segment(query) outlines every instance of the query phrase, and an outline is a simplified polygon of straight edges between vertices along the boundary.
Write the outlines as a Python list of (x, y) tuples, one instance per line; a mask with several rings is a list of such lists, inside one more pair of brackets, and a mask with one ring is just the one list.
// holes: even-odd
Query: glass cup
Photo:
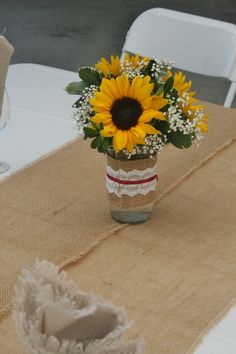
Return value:
[[(9, 98), (7, 92), (8, 91), (4, 88), (3, 88), (1, 89), (0, 90), (0, 131), (5, 127), (10, 118), (11, 109), (10, 104)], [(0, 174), (1, 174), (7, 171), (9, 168), (10, 167), (8, 163), (1, 161), (0, 162)]]
[(151, 216), (156, 195), (157, 173), (156, 175), (157, 161), (157, 154), (152, 158), (148, 157), (144, 158), (141, 155), (132, 160), (118, 160), (107, 155), (107, 174), (106, 181), (110, 213), (113, 219), (121, 223), (126, 223), (135, 224), (147, 221)]

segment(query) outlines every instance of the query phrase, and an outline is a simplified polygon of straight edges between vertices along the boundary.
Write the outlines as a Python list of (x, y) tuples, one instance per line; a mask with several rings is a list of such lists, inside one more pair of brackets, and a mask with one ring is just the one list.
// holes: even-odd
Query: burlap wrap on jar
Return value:
[(110, 211), (113, 218), (120, 222), (136, 223), (145, 221), (150, 218), (156, 194), (157, 176), (157, 155), (151, 158), (150, 157), (141, 159), (129, 160), (123, 160), (115, 159), (107, 155), (106, 184), (107, 187)]

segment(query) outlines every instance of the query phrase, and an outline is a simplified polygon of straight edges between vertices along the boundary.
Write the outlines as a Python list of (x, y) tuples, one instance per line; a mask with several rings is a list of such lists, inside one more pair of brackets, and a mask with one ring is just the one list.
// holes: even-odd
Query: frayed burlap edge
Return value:
[[(159, 196), (155, 201), (155, 204), (158, 203), (184, 182), (188, 178), (196, 171), (224, 150), (236, 142), (236, 136), (222, 145), (216, 150), (212, 153), (208, 155), (202, 160), (196, 164), (166, 190), (162, 193)], [(60, 264), (59, 265), (61, 270), (67, 267), (80, 261), (91, 252), (95, 249), (102, 243), (111, 236), (130, 225), (131, 224), (122, 224), (105, 233), (101, 235), (95, 240), (87, 247), (78, 254), (80, 255), (70, 257)], [(226, 305), (213, 321), (210, 322), (199, 335), (191, 346), (185, 354), (192, 354), (200, 344), (204, 336), (217, 324), (236, 303), (236, 298), (234, 298), (230, 303)], [(12, 306), (11, 302), (0, 311), (0, 321), (7, 315), (11, 312)], [(53, 154), (53, 152), (47, 155), (44, 155), (43, 159)], [(73, 143), (73, 141), (64, 145), (69, 145)], [(19, 171), (15, 172), (19, 174)], [(29, 165), (33, 165), (33, 163)]]
[(225, 316), (229, 311), (230, 309), (236, 305), (236, 298), (234, 298), (230, 303), (226, 305), (216, 317), (214, 320), (212, 320), (198, 336), (193, 343), (186, 353), (187, 354), (193, 354), (197, 349), (202, 342), (204, 337), (209, 333), (212, 328), (216, 326)]

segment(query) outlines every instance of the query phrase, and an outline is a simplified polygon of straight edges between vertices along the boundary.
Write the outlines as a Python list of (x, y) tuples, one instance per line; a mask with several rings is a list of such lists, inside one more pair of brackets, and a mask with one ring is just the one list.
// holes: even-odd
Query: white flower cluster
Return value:
[(194, 117), (192, 121), (195, 127), (194, 130), (194, 138), (193, 142), (198, 146), (200, 139), (201, 141), (204, 137), (203, 133), (201, 132), (200, 128), (198, 128), (199, 123), (203, 120), (203, 118), (204, 114), (203, 109), (199, 109), (194, 112)]
[(156, 135), (148, 135), (145, 139), (145, 145), (143, 146), (149, 155), (150, 153), (151, 157), (153, 155), (160, 152), (164, 147), (167, 141), (167, 139), (165, 135), (164, 134), (162, 135), (154, 134)]
[(141, 58), (138, 62), (136, 67), (134, 68), (131, 62), (127, 60), (126, 60), (122, 63), (121, 64), (121, 71), (122, 75), (126, 75), (130, 80), (132, 80), (137, 76), (144, 77), (144, 75), (142, 72), (142, 71), (146, 64), (144, 60), (142, 59)]
[(98, 86), (92, 85), (90, 86), (85, 88), (82, 92), (80, 99), (80, 107), (76, 108), (73, 114), (74, 118), (76, 121), (79, 136), (83, 136), (83, 127), (84, 127), (90, 124), (90, 122), (92, 114), (92, 108), (90, 104), (89, 105), (89, 100), (94, 97), (94, 93), (98, 90)]
[(122, 152), (127, 159), (132, 159), (133, 156), (142, 155), (146, 156), (147, 154), (151, 158), (157, 153), (159, 153), (164, 147), (167, 141), (167, 139), (165, 135), (160, 135), (156, 134), (154, 135), (150, 135), (146, 136), (144, 145), (135, 145), (132, 153), (129, 152), (125, 149), (122, 150)]
[(193, 133), (194, 131), (194, 127), (193, 122), (188, 119), (189, 118), (183, 119), (182, 111), (177, 105), (173, 105), (169, 107), (167, 112), (166, 114), (167, 118), (170, 127), (169, 132), (175, 131), (173, 132), (179, 131), (183, 133), (188, 135)]
[(168, 59), (161, 58), (160, 60), (155, 60), (152, 66), (151, 71), (151, 76), (156, 78), (159, 84), (163, 84), (164, 83), (163, 76), (167, 76), (169, 70), (171, 70), (174, 64), (174, 62), (173, 62)]
[[(204, 115), (203, 110), (199, 109), (194, 111), (189, 110), (187, 115), (192, 117), (190, 118), (185, 116), (181, 108), (171, 100), (170, 99), (171, 104), (167, 111), (164, 114), (166, 117), (168, 121), (169, 125), (169, 133), (173, 131), (175, 132), (178, 131), (182, 132), (184, 134), (192, 136), (192, 140), (197, 143), (203, 138), (203, 136), (200, 129), (198, 128), (197, 127), (203, 116)], [(178, 97), (177, 102), (181, 101), (181, 105), (182, 107), (187, 106), (187, 101), (183, 99)]]
[[(178, 97), (177, 102), (183, 107), (187, 107), (189, 104), (189, 97), (190, 99), (189, 93), (185, 92), (184, 91), (180, 97)], [(191, 111), (187, 112), (190, 114), (188, 115), (191, 115)]]

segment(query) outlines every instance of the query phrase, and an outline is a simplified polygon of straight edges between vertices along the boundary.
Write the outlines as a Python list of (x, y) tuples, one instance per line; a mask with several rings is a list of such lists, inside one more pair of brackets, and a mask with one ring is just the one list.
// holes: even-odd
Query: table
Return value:
[[(72, 116), (72, 111), (71, 107), (76, 98), (68, 95), (63, 89), (70, 81), (74, 81), (78, 79), (77, 74), (66, 71), (33, 64), (17, 64), (10, 67), (6, 86), (9, 94), (12, 106), (12, 115), (8, 125), (1, 133), (0, 138), (0, 143), (1, 159), (10, 163), (11, 167), (6, 173), (0, 176), (1, 181), (5, 178), (45, 155), (54, 151), (60, 147), (76, 138), (77, 134)], [(233, 308), (228, 314), (204, 339), (202, 344), (195, 353), (200, 354), (236, 354), (236, 337), (235, 333), (236, 319), (236, 308)]]
[(7, 161), (10, 165), (10, 169), (4, 174), (0, 175), (1, 180), (23, 167), (40, 158), (44, 155), (55, 150), (59, 147), (71, 140), (75, 139), (77, 135), (74, 122), (72, 118), (72, 111), (71, 107), (76, 97), (68, 96), (64, 90), (69, 81), (77, 80), (77, 75), (73, 73), (32, 64), (17, 64), (10, 67), (8, 75), (6, 87), (10, 97), (12, 113), (11, 118), (5, 129), (1, 131), (0, 148), (1, 153), (0, 160)]

